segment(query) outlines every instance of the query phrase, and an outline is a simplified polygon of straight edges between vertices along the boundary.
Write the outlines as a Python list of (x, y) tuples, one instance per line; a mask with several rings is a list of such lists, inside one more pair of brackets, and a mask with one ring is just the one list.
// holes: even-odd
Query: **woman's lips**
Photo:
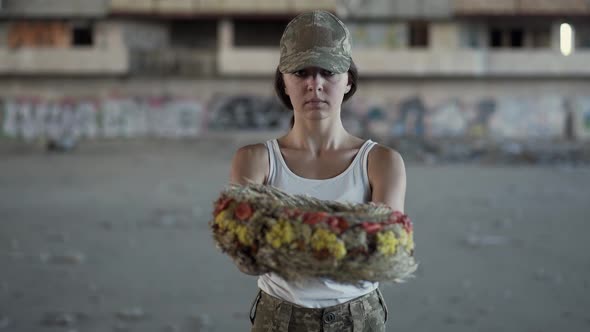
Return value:
[(306, 100), (305, 104), (318, 105), (322, 103), (327, 103), (323, 100), (319, 99), (311, 99), (307, 101)]

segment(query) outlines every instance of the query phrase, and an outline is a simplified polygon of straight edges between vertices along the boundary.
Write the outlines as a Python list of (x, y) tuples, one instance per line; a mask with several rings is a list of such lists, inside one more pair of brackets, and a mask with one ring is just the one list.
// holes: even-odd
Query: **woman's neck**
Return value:
[(296, 121), (290, 132), (284, 136), (285, 142), (290, 148), (306, 150), (310, 151), (315, 154), (319, 154), (323, 151), (333, 150), (337, 150), (345, 146), (351, 135), (345, 129), (340, 121), (332, 122), (317, 120), (305, 120), (301, 121)]

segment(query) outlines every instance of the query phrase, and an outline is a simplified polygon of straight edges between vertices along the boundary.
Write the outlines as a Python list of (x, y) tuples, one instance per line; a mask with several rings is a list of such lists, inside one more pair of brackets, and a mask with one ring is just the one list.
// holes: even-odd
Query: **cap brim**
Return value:
[(291, 73), (309, 67), (317, 67), (336, 73), (343, 73), (349, 70), (351, 61), (349, 57), (339, 54), (329, 52), (305, 51), (307, 52), (302, 52), (280, 59), (279, 71), (283, 73)]

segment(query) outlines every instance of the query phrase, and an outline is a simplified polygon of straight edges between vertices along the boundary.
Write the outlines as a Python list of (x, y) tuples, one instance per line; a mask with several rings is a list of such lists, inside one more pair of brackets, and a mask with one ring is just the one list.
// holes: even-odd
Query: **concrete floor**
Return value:
[[(243, 140), (179, 141), (139, 140), (85, 144), (68, 154), (49, 154), (39, 149), (3, 148), (0, 153), (0, 331), (21, 332), (52, 331), (102, 332), (112, 331), (249, 331), (248, 309), (256, 291), (256, 278), (241, 274), (214, 245), (207, 226), (215, 197), (227, 182), (231, 155)], [(463, 165), (426, 166), (407, 163), (408, 186), (405, 211), (415, 223), (416, 256), (421, 265), (416, 278), (405, 284), (385, 284), (381, 286), (389, 306), (388, 331), (518, 331), (590, 331), (590, 259), (588, 239), (590, 232), (590, 169), (557, 167), (487, 167)]]

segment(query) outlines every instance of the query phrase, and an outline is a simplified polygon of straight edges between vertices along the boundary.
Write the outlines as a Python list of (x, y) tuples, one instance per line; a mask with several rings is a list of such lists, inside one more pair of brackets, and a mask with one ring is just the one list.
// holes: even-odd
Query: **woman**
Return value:
[[(315, 11), (298, 15), (287, 26), (281, 39), (279, 65), (276, 72), (275, 89), (282, 102), (293, 111), (293, 126), (286, 135), (260, 144), (248, 145), (237, 150), (232, 161), (231, 182), (239, 184), (256, 183), (272, 185), (292, 194), (305, 193), (320, 199), (362, 203), (371, 201), (384, 203), (403, 213), (406, 186), (405, 165), (399, 153), (385, 146), (353, 136), (344, 129), (341, 119), (341, 105), (356, 92), (358, 75), (351, 57), (351, 41), (349, 31), (340, 20), (328, 12)], [(241, 269), (244, 273), (259, 275), (258, 284), (260, 290), (251, 309), (252, 331), (385, 331), (387, 309), (376, 282), (360, 281), (353, 284), (341, 284), (325, 278), (311, 278), (303, 282), (289, 282), (274, 273)]]

